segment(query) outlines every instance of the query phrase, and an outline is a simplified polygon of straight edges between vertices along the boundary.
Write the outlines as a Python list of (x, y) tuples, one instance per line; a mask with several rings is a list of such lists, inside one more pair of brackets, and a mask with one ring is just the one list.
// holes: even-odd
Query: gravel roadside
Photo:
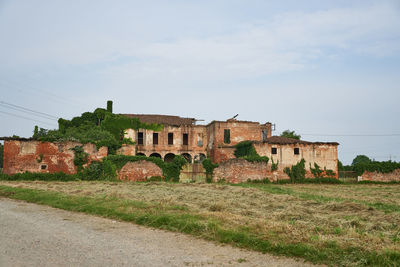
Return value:
[(187, 235), (148, 228), (124, 222), (120, 222), (88, 215), (61, 210), (39, 205), (12, 200), (0, 197), (0, 266), (312, 266), (303, 262), (288, 258), (271, 256), (271, 255), (225, 246), (202, 240)]

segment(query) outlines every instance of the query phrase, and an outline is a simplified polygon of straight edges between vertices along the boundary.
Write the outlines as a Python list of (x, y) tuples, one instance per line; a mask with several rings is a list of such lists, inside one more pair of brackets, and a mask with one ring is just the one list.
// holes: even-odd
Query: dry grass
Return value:
[[(330, 243), (335, 242), (340, 248), (361, 247), (367, 250), (380, 252), (389, 249), (400, 253), (400, 212), (380, 210), (371, 206), (375, 203), (385, 203), (393, 205), (400, 205), (400, 187), (396, 185), (262, 185), (247, 188), (220, 184), (174, 184), (158, 182), (148, 183), (90, 182), (44, 182), (40, 181), (26, 182), (16, 182), (0, 181), (1, 185), (17, 187), (55, 191), (71, 195), (101, 197), (105, 196), (140, 201), (165, 206), (177, 206), (177, 212), (181, 210), (215, 219), (226, 225), (237, 227), (246, 227), (259, 236), (265, 238), (276, 244), (283, 242), (287, 244), (301, 243), (317, 247), (325, 246)], [(319, 200), (318, 196), (326, 197)]]

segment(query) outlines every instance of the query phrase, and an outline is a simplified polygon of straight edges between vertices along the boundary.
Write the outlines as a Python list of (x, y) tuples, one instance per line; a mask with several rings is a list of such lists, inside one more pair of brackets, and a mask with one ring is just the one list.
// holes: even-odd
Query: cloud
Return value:
[(361, 8), (343, 8), (307, 13), (287, 13), (279, 15), (271, 19), (241, 26), (239, 31), (233, 33), (205, 38), (189, 39), (183, 38), (169, 42), (152, 42), (137, 47), (132, 55), (141, 60), (113, 67), (108, 71), (131, 73), (132, 77), (140, 78), (161, 77), (165, 76), (173, 79), (177, 77), (194, 78), (225, 78), (229, 77), (244, 78), (259, 76), (274, 73), (287, 72), (313, 67), (318, 60), (334, 60), (335, 58), (355, 55), (371, 57), (386, 57), (398, 54), (400, 47), (400, 14), (399, 10), (389, 3), (380, 5), (372, 5)]
[[(82, 16), (86, 12), (81, 12), (76, 21), (63, 25), (61, 19), (56, 26), (48, 25), (48, 32), (42, 31), (49, 19), (33, 23), (32, 32), (26, 36), (8, 32), (15, 40), (1, 44), (0, 58), (11, 66), (20, 67), (25, 65), (32, 67), (43, 65), (57, 66), (74, 65), (98, 65), (103, 67), (103, 73), (116, 76), (127, 75), (132, 79), (147, 79), (153, 77), (172, 79), (183, 77), (190, 79), (246, 78), (261, 76), (273, 73), (289, 72), (312, 67), (321, 59), (332, 60), (340, 56), (357, 55), (379, 57), (398, 55), (400, 47), (400, 12), (395, 3), (390, 1), (370, 4), (366, 6), (341, 8), (310, 12), (288, 12), (266, 19), (235, 25), (226, 34), (212, 35), (203, 34), (202, 37), (184, 35), (177, 35), (169, 41), (161, 41), (157, 38), (143, 38), (143, 32), (131, 31), (118, 31), (111, 25), (106, 26), (98, 21), (84, 20)], [(124, 28), (140, 27), (141, 21), (133, 19)], [(21, 25), (16, 29), (23, 30)]]

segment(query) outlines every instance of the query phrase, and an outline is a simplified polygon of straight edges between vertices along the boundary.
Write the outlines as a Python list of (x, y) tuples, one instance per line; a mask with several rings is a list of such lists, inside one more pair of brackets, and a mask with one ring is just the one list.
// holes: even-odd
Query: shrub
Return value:
[(0, 175), (0, 180), (16, 181), (21, 180), (33, 180), (52, 181), (72, 181), (77, 180), (80, 178), (76, 175), (69, 175), (62, 172), (54, 173), (35, 173), (26, 172), (22, 173), (18, 173), (13, 175), (1, 174)]
[(295, 183), (297, 179), (298, 180), (305, 179), (305, 172), (306, 174), (305, 167), (305, 161), (306, 160), (302, 159), (295, 165), (291, 166), (291, 168), (287, 167), (284, 170), (285, 173), (290, 177), (290, 181), (293, 183)]
[(273, 159), (272, 157), (271, 159), (271, 171), (275, 171), (278, 170), (279, 160), (277, 160), (276, 164)]
[(269, 159), (268, 157), (264, 156), (259, 156), (254, 147), (252, 141), (242, 141), (234, 146), (235, 148), (234, 154), (236, 158), (242, 158), (250, 162), (263, 162), (268, 163)]
[(235, 145), (235, 149), (236, 148), (234, 152), (235, 157), (238, 158), (247, 157), (258, 156), (258, 155), (251, 141), (243, 141)]
[(89, 154), (85, 152), (82, 146), (75, 146), (75, 147), (71, 149), (74, 153), (74, 165), (78, 167), (77, 168), (78, 173), (81, 173), (83, 169), (83, 165), (87, 163)]
[(320, 167), (317, 163), (314, 163), (314, 168), (311, 167), (311, 162), (310, 165), (310, 170), (313, 175), (315, 178), (319, 178), (322, 177), (323, 170)]
[(209, 182), (209, 184), (212, 180), (213, 170), (220, 165), (212, 163), (211, 159), (207, 158), (203, 160), (202, 164), (205, 170), (206, 170), (207, 182)]
[(103, 158), (103, 162), (107, 161), (107, 172), (104, 168), (105, 174), (110, 175), (113, 171), (115, 175), (115, 170), (119, 170), (128, 162), (133, 162), (143, 160), (149, 161), (154, 163), (162, 169), (163, 175), (166, 180), (179, 181), (180, 172), (182, 168), (187, 162), (183, 156), (177, 155), (172, 162), (168, 163), (164, 162), (162, 159), (154, 157), (138, 156), (111, 155)]
[(81, 180), (98, 180), (103, 179), (105, 178), (103, 169), (104, 170), (102, 162), (94, 161), (88, 167), (84, 169), (80, 176)]

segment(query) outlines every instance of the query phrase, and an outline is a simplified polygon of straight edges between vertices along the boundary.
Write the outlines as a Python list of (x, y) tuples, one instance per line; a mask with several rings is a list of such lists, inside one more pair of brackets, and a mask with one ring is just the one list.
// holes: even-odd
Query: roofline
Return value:
[(301, 140), (297, 140), (299, 141), (293, 141), (293, 143), (287, 143), (276, 141), (252, 141), (252, 143), (265, 143), (269, 144), (286, 145), (336, 145), (336, 146), (340, 145), (339, 143), (335, 142), (318, 142), (320, 141), (314, 142), (307, 141)]

